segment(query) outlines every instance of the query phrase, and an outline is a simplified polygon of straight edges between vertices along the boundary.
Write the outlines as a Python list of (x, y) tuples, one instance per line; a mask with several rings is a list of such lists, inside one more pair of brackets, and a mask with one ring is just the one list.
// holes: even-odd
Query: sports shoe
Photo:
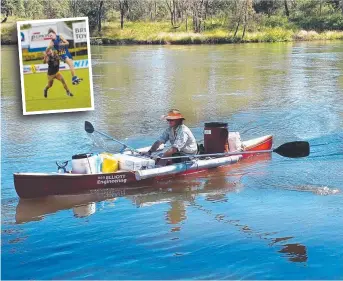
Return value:
[(47, 98), (47, 94), (48, 90), (46, 89), (44, 89), (44, 97)]
[(73, 76), (72, 79), (72, 84), (74, 85), (78, 84), (78, 77), (77, 76)]
[(71, 97), (73, 97), (73, 94), (71, 92), (67, 92), (67, 95)]
[(74, 76), (72, 79), (72, 84), (75, 85), (79, 84), (80, 82), (81, 81), (84, 79), (80, 78), (76, 77), (78, 76)]

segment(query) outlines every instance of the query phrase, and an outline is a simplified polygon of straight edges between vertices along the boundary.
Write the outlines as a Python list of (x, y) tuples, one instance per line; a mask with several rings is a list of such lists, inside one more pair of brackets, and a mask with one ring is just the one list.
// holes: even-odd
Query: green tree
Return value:
[(25, 15), (27, 18), (34, 19), (39, 19), (43, 17), (44, 13), (44, 1), (36, 0), (31, 0), (29, 1), (25, 1), (24, 4)]
[(276, 0), (255, 0), (253, 3), (253, 7), (256, 13), (263, 13), (268, 15), (269, 16), (276, 13), (281, 7), (283, 3), (282, 1)]
[(64, 18), (73, 17), (73, 14), (70, 8), (70, 0), (62, 0), (58, 1), (52, 0), (44, 0), (43, 3), (44, 10), (43, 11), (45, 16), (52, 19), (57, 18)]
[(205, 10), (206, 0), (189, 0), (191, 1), (191, 5), (190, 5), (192, 13), (193, 13), (193, 31), (196, 33), (200, 33), (204, 28)]
[(7, 18), (10, 15), (12, 15), (14, 8), (14, 4), (13, 2), (15, 1), (5, 0), (1, 0), (1, 14), (6, 16)]

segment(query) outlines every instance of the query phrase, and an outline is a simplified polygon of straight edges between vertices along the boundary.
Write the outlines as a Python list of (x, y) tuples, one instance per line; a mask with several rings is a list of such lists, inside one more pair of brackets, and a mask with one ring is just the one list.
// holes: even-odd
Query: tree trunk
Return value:
[(194, 32), (197, 33), (199, 32), (199, 20), (197, 11), (196, 10), (194, 17)]
[(173, 26), (177, 25), (176, 24), (176, 4), (175, 0), (173, 0)]
[(73, 13), (74, 17), (77, 15), (77, 5), (78, 7), (77, 2), (76, 0), (74, 2), (74, 9)]
[(246, 0), (244, 14), (244, 24), (243, 31), (241, 39), (242, 41), (243, 39), (244, 38), (247, 24), (248, 14), (249, 10), (248, 12), (248, 0)]
[(170, 13), (170, 21), (172, 26), (174, 27), (174, 1), (171, 3), (167, 2), (169, 1), (167, 0), (166, 3)]
[(188, 17), (186, 12), (186, 33), (188, 30)]
[(209, 5), (209, 4), (208, 0), (206, 0), (204, 4), (204, 20), (208, 19), (207, 18), (208, 11)]
[(244, 38), (247, 24), (246, 21), (244, 24), (242, 37), (241, 38), (242, 41), (243, 39)]
[(119, 0), (120, 17), (120, 21), (121, 29), (122, 31), (124, 27), (124, 18), (126, 13), (129, 12), (129, 6), (127, 0)]
[(124, 24), (124, 12), (122, 9), (120, 12), (120, 16), (121, 30), (123, 30)]
[(5, 23), (7, 21), (9, 14), (9, 10), (6, 11), (6, 16), (5, 17), (1, 22), (1, 23)]
[(288, 18), (290, 15), (288, 7), (287, 0), (284, 0), (285, 9), (286, 17)]
[(105, 1), (100, 1), (98, 15), (98, 32), (101, 32), (102, 27), (101, 22), (101, 18), (103, 3)]
[(241, 14), (238, 20), (234, 35), (234, 37), (236, 37), (240, 24), (241, 18)]

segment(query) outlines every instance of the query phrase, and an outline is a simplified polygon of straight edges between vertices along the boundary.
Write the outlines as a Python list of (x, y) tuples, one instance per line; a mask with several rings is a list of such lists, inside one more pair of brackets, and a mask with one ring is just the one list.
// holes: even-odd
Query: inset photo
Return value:
[(20, 62), (23, 115), (94, 110), (94, 103), (89, 32), (87, 16), (81, 18), (70, 18), (46, 20), (41, 20), (23, 21), (17, 22), (19, 56)]

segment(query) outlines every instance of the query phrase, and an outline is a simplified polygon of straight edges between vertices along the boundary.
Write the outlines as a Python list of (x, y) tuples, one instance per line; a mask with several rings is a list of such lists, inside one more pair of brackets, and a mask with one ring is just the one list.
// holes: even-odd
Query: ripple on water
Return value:
[(327, 196), (328, 195), (333, 195), (341, 193), (341, 190), (337, 188), (325, 186), (304, 185), (303, 185), (299, 186), (298, 186), (287, 188), (286, 189), (288, 190), (304, 192), (311, 192), (317, 195)]

